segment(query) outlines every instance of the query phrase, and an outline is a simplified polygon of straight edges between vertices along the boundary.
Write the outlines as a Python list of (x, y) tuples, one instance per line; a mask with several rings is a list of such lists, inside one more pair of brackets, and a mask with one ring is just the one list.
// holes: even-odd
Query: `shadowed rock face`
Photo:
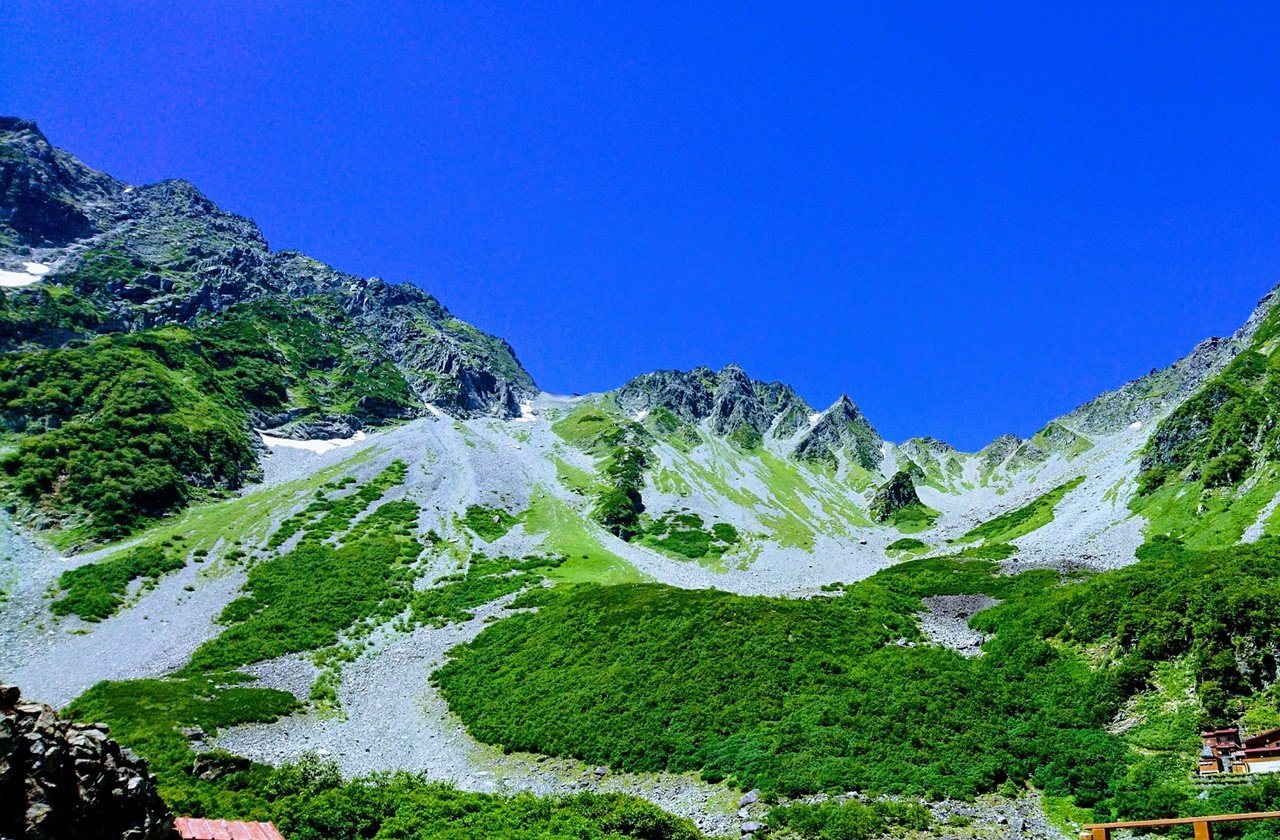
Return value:
[(53, 267), (43, 285), (60, 285), (89, 261), (107, 256), (127, 268), (100, 285), (75, 287), (76, 296), (103, 313), (97, 324), (74, 332), (29, 330), (22, 335), (0, 335), (0, 350), (60, 345), (95, 332), (131, 331), (168, 324), (192, 325), (236, 305), (266, 299), (298, 301), (307, 310), (320, 311), (372, 356), (395, 364), (423, 402), (460, 416), (519, 414), (519, 404), (537, 389), (507, 343), (454, 318), (436, 299), (415, 286), (355, 277), (293, 251), (272, 252), (258, 227), (249, 219), (222, 211), (192, 185), (179, 179), (134, 188), (87, 167), (67, 153), (52, 147), (31, 121), (0, 117), (0, 268), (15, 269), (25, 260), (35, 260)]
[(922, 503), (916, 491), (911, 475), (905, 471), (899, 471), (893, 475), (889, 481), (877, 491), (871, 502), (870, 511), (875, 519), (882, 522), (887, 520), (896, 512)]
[(155, 777), (148, 772), (146, 763), (108, 737), (106, 726), (69, 723), (60, 719), (49, 705), (21, 701), (17, 687), (0, 686), (0, 837), (24, 840), (176, 840), (172, 817), (157, 794)]
[(727, 436), (745, 432), (760, 438), (771, 433), (779, 437), (788, 437), (811, 410), (790, 386), (776, 382), (753, 381), (739, 365), (730, 364), (717, 373), (703, 366), (686, 372), (667, 370), (641, 375), (627, 382), (614, 396), (620, 408), (629, 413), (665, 408), (686, 422), (706, 421), (714, 433)]
[(10, 117), (0, 117), (0, 134), (4, 139), (0, 152), (0, 240), (9, 239), (12, 244), (31, 246), (60, 246), (98, 231), (110, 216), (105, 207), (121, 195), (124, 185), (107, 176), (89, 169), (73, 157), (50, 146), (33, 122)]

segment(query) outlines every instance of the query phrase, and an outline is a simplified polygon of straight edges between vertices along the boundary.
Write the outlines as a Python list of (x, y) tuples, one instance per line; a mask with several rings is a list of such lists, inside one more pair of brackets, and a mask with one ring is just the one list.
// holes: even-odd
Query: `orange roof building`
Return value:
[(182, 840), (284, 840), (282, 836), (271, 822), (249, 822), (205, 819), (201, 818), (180, 817), (175, 819), (175, 827)]

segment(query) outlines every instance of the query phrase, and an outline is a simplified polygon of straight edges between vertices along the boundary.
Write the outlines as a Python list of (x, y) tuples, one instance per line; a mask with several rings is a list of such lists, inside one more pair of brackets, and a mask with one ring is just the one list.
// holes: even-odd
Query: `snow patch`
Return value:
[(278, 437), (266, 434), (259, 430), (256, 430), (266, 446), (274, 448), (290, 448), (303, 449), (316, 454), (321, 454), (339, 448), (347, 447), (366, 438), (364, 432), (358, 431), (350, 438), (299, 440)]
[(640, 422), (644, 420), (650, 413), (648, 409), (637, 411), (633, 418), (634, 422)]
[(17, 272), (0, 270), (0, 288), (18, 288), (30, 285), (40, 278), (21, 272)]
[(822, 416), (822, 412), (815, 412), (809, 416), (809, 422), (811, 426), (816, 424), (820, 420)]
[(1135, 421), (1130, 424), (1128, 428), (1133, 430), (1140, 429), (1143, 425), (1141, 421)]
[(533, 411), (531, 402), (523, 402), (519, 404), (520, 410), (520, 416), (513, 419), (517, 422), (530, 422), (535, 420), (536, 416)]
[(444, 416), (442, 411), (437, 407), (428, 403), (427, 408), (431, 413), (434, 416), (438, 418)]
[(24, 271), (20, 272), (4, 270), (0, 270), (0, 287), (7, 288), (18, 288), (30, 285), (38, 280), (50, 271), (50, 267), (44, 264), (35, 262), (24, 262)]

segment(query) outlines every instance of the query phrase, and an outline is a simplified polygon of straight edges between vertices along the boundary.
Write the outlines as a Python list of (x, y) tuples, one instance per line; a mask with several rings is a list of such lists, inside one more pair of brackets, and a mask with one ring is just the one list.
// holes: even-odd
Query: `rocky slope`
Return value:
[[(10, 302), (0, 335), (0, 349), (60, 346), (97, 333), (141, 330), (169, 324), (198, 325), (236, 306), (264, 299), (283, 301), (318, 298), (330, 306), (334, 326), (350, 338), (350, 354), (388, 360), (408, 381), (421, 404), (403, 407), (412, 412), (425, 403), (462, 416), (491, 413), (517, 417), (520, 401), (534, 393), (534, 384), (508, 344), (455, 319), (438, 301), (417, 287), (348, 275), (296, 252), (273, 252), (253, 221), (221, 210), (189, 183), (177, 180), (142, 186), (127, 185), (87, 167), (66, 152), (53, 148), (34, 123), (12, 117), (0, 119), (0, 267), (21, 278), (26, 262), (49, 269)], [(41, 303), (27, 297), (75, 295), (79, 309), (61, 324), (23, 322), (22, 315)]]
[[(468, 736), (429, 679), (451, 648), (505, 616), (526, 575), (545, 575), (538, 585), (657, 582), (680, 588), (808, 598), (914, 559), (986, 559), (1004, 573), (1044, 567), (1070, 576), (1128, 566), (1145, 539), (1168, 533), (1209, 548), (1279, 534), (1280, 318), (1273, 292), (1232, 338), (1205, 341), (1183, 359), (1052, 420), (1027, 440), (1008, 435), (971, 454), (929, 437), (887, 442), (847, 395), (817, 412), (784, 383), (756, 381), (739, 366), (646, 373), (607, 393), (568, 398), (539, 393), (507, 344), (459, 321), (419, 288), (348, 276), (297, 253), (272, 252), (252, 222), (221, 211), (184, 181), (130, 188), (51, 147), (31, 123), (9, 119), (0, 124), (0, 413), (9, 433), (0, 443), (0, 476), (14, 501), (0, 516), (0, 675), (64, 705), (102, 681), (169, 677), (228, 628), (216, 618), (244, 613), (256, 570), (283, 562), (299, 544), (337, 546), (346, 538), (327, 524), (390, 469), (403, 469), (400, 481), (371, 495), (381, 506), (409, 506), (393, 538), (422, 552), (394, 569), (411, 593), (436, 592), (467, 605), (435, 622), (411, 623), (395, 602), (336, 630), (337, 641), (247, 663), (249, 675), (310, 705), (280, 720), (225, 727), (216, 743), (273, 763), (321, 747), (348, 773), (404, 768), (481, 790), (632, 789), (721, 833), (761, 815), (738, 816), (735, 791), (684, 776), (643, 777), (525, 756), (505, 757)], [(976, 655), (986, 637), (967, 624), (979, 601), (928, 600), (920, 625), (931, 642)], [(472, 580), (471, 572), (512, 558), (533, 564)], [(86, 521), (109, 546), (89, 552)], [(356, 536), (366, 510), (346, 522)]]

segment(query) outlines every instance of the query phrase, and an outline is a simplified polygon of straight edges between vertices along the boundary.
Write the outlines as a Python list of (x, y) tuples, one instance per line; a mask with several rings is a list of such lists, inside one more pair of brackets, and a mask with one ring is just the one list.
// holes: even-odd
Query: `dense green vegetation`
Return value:
[(931, 815), (927, 808), (913, 803), (884, 800), (865, 804), (856, 800), (848, 800), (840, 803), (828, 800), (817, 804), (798, 803), (773, 809), (769, 812), (767, 824), (777, 837), (795, 837), (804, 840), (866, 840), (887, 835), (894, 830), (925, 831), (931, 826)]
[(632, 444), (617, 447), (604, 462), (603, 471), (607, 484), (597, 495), (592, 516), (607, 530), (625, 540), (632, 540), (642, 532), (640, 517), (644, 510), (642, 495), (644, 470), (648, 463), (648, 454), (646, 449), (639, 445)]
[(625, 540), (632, 540), (644, 532), (641, 517), (644, 511), (641, 493), (644, 483), (644, 472), (651, 459), (648, 432), (638, 423), (620, 419), (596, 407), (586, 406), (574, 411), (554, 424), (553, 429), (560, 437), (597, 458), (600, 462), (604, 483), (597, 491), (591, 516), (611, 533)]
[(646, 544), (689, 559), (717, 559), (739, 543), (740, 536), (736, 528), (728, 523), (718, 522), (707, 528), (700, 514), (692, 513), (672, 513), (649, 522), (641, 539)]
[[(1242, 480), (1259, 457), (1275, 459), (1278, 429), (1274, 421), (1280, 407), (1280, 373), (1274, 365), (1275, 351), (1268, 356), (1251, 349), (1241, 353), (1215, 378), (1163, 420), (1147, 444), (1139, 478), (1139, 495), (1152, 493), (1177, 475), (1197, 479), (1207, 488), (1234, 486)], [(1268, 337), (1265, 325), (1254, 345)]]
[(85, 565), (63, 572), (58, 579), (58, 586), (63, 594), (50, 606), (53, 614), (61, 616), (73, 613), (88, 621), (100, 621), (113, 615), (122, 604), (129, 584), (136, 579), (142, 579), (146, 583), (155, 581), (165, 574), (183, 568), (186, 558), (158, 546), (146, 545), (131, 549), (98, 562)]
[[(318, 709), (336, 704), (334, 663), (343, 660), (346, 645), (374, 624), (408, 611), (412, 620), (432, 623), (466, 619), (468, 610), (514, 590), (539, 584), (564, 558), (473, 558), (466, 572), (413, 594), (411, 564), (422, 550), (415, 537), (418, 510), (410, 501), (379, 501), (405, 477), (405, 464), (395, 461), (370, 481), (352, 490), (350, 477), (324, 485), (316, 500), (287, 522), (288, 536), (302, 535), (294, 549), (264, 558), (250, 569), (246, 596), (230, 604), (219, 619), (229, 628), (198, 650), (185, 670), (169, 678), (99, 683), (65, 710), (76, 719), (108, 722), (114, 737), (149, 760), (167, 805), (179, 813), (229, 818), (273, 820), (290, 838), (340, 840), (351, 838), (568, 838), (694, 840), (700, 836), (691, 824), (640, 800), (625, 796), (584, 794), (568, 797), (499, 796), (468, 793), (403, 772), (343, 782), (334, 764), (312, 758), (274, 769), (217, 751), (201, 754), (202, 767), (216, 767), (215, 780), (201, 778), (191, 770), (196, 757), (181, 729), (196, 726), (211, 734), (233, 724), (270, 721), (296, 710), (299, 702), (287, 692), (254, 687), (250, 677), (227, 669), (288, 653), (313, 650), (324, 671), (311, 695)], [(81, 594), (85, 587), (77, 582), (69, 591)], [(95, 581), (109, 571), (97, 569)]]
[(23, 436), (17, 448), (0, 462), (0, 472), (21, 502), (64, 517), (79, 541), (100, 542), (124, 537), (146, 522), (180, 508), (210, 489), (238, 487), (256, 472), (249, 413), (301, 408), (351, 414), (374, 421), (399, 414), (418, 403), (406, 381), (386, 358), (367, 351), (367, 340), (345, 327), (345, 315), (332, 300), (262, 301), (239, 305), (193, 329), (169, 326), (125, 334), (117, 332), (66, 345), (78, 332), (124, 328), (108, 319), (102, 290), (122, 283), (173, 281), (167, 269), (110, 250), (90, 253), (78, 271), (16, 294), (0, 294), (0, 349), (43, 342), (57, 349), (32, 349), (0, 355), (0, 423)]
[(696, 840), (700, 835), (688, 821), (671, 816), (641, 800), (619, 795), (583, 794), (571, 797), (539, 798), (524, 794), (513, 797), (468, 793), (406, 773), (381, 775), (344, 782), (334, 763), (310, 757), (278, 768), (257, 765), (226, 754), (205, 754), (201, 761), (219, 767), (220, 775), (210, 782), (190, 772), (195, 757), (180, 728), (197, 726), (212, 734), (220, 728), (239, 723), (269, 721), (292, 710), (297, 702), (285, 692), (242, 685), (244, 678), (234, 675), (217, 679), (207, 677), (101, 683), (77, 699), (65, 712), (78, 719), (107, 722), (114, 737), (147, 758), (159, 779), (161, 796), (176, 813), (219, 818), (272, 820), (291, 840), (345, 840), (355, 837), (395, 840), (415, 838), (552, 840), (556, 838), (602, 840)]
[[(1256, 545), (1212, 552), (1192, 552), (1173, 540), (1158, 540), (1143, 548), (1137, 565), (1060, 584), (1057, 573), (1043, 569), (1007, 577), (990, 560), (930, 559), (903, 562), (828, 599), (789, 601), (644, 585), (540, 591), (522, 597), (540, 608), (489, 627), (436, 675), (444, 694), (475, 735), (505, 748), (551, 752), (634, 770), (690, 770), (785, 795), (824, 790), (965, 796), (1033, 784), (1053, 796), (1069, 796), (1104, 815), (1171, 815), (1202, 807), (1187, 782), (1186, 728), (1238, 718), (1275, 680), (1280, 611), (1273, 593), (1280, 578), (1280, 543), (1268, 538)], [(968, 659), (939, 647), (892, 645), (895, 639), (921, 640), (913, 615), (926, 595), (980, 593), (1003, 600), (971, 621), (990, 637), (982, 657)], [(1186, 659), (1200, 704), (1195, 715), (1150, 722), (1122, 738), (1106, 728), (1127, 700), (1154, 691), (1167, 662)]]
[[(329, 508), (305, 533), (295, 549), (259, 562), (250, 569), (245, 588), (249, 594), (229, 603), (217, 620), (228, 628), (196, 650), (187, 669), (194, 671), (219, 671), (269, 659), (288, 653), (315, 650), (336, 643), (341, 632), (364, 619), (390, 620), (408, 608), (416, 573), (412, 565), (424, 550), (416, 537), (419, 508), (410, 501), (390, 501), (380, 504), (353, 526), (351, 521), (404, 476), (404, 463), (395, 461), (373, 481), (353, 493), (329, 503)], [(341, 535), (342, 543), (336, 546), (330, 539)]]
[(1055, 508), (1065, 495), (1084, 481), (1084, 476), (1078, 476), (1044, 493), (1021, 507), (998, 516), (973, 528), (963, 536), (960, 540), (976, 540), (981, 539), (994, 543), (1006, 543), (1032, 532), (1052, 521)]
[(474, 554), (465, 573), (457, 573), (438, 580), (433, 587), (415, 593), (412, 602), (413, 617), (422, 623), (442, 626), (447, 623), (464, 621), (473, 617), (471, 610), (502, 597), (543, 583), (546, 572), (563, 564), (566, 558), (529, 556), (520, 561), (508, 557), (488, 558), (480, 554)]
[(473, 504), (467, 508), (462, 519), (464, 525), (469, 528), (487, 542), (491, 542), (502, 537), (516, 524), (521, 521), (519, 517), (499, 508), (491, 508)]
[(164, 515), (188, 502), (194, 485), (236, 487), (256, 466), (243, 415), (190, 332), (174, 327), (141, 334), (100, 338), (86, 346), (61, 350), (0, 355), (0, 405), (6, 425), (26, 435), (0, 465), (12, 486), (24, 501), (57, 511), (81, 512), (86, 520), (85, 537), (98, 540), (122, 537), (148, 518)]
[(912, 533), (927, 530), (933, 526), (940, 514), (922, 503), (917, 502), (894, 511), (888, 515), (885, 521), (900, 531), (906, 533)]

